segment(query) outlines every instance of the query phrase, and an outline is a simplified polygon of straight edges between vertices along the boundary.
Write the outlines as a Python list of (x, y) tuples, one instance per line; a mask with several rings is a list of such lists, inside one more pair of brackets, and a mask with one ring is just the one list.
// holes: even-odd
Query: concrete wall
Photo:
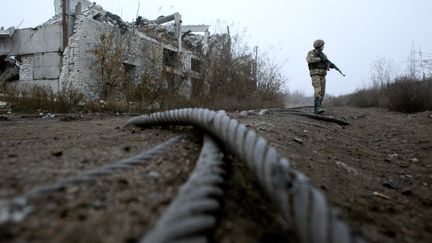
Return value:
[(0, 55), (24, 55), (38, 53), (53, 52), (57, 52), (63, 50), (62, 35), (62, 28), (61, 23), (57, 23), (51, 25), (43, 26), (37, 29), (30, 28), (22, 29), (17, 30), (14, 34), (12, 39), (8, 38), (0, 38)]
[(59, 86), (60, 64), (61, 58), (60, 53), (54, 52), (56, 53), (34, 54), (20, 56), (21, 60), (21, 64), (19, 72), (19, 80), (15, 82), (8, 82), (7, 85), (17, 86), (20, 88), (26, 88), (33, 85), (44, 86), (51, 88), (55, 92), (59, 91)]
[(33, 73), (33, 80), (40, 80), (59, 79), (60, 74), (61, 62), (61, 58), (60, 53), (56, 52), (53, 52), (49, 53), (40, 53), (34, 54)]

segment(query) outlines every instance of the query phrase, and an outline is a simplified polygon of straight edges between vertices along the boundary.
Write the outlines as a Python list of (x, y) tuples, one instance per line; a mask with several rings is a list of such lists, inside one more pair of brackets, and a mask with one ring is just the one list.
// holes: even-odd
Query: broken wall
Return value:
[(96, 58), (93, 51), (97, 46), (100, 40), (101, 33), (115, 33), (116, 37), (121, 37), (125, 42), (126, 48), (123, 62), (125, 66), (130, 72), (131, 77), (136, 81), (140, 79), (140, 75), (145, 69), (145, 62), (147, 55), (143, 50), (147, 49), (154, 48), (150, 41), (128, 33), (122, 35), (120, 29), (103, 22), (101, 22), (85, 16), (78, 16), (75, 25), (74, 33), (69, 40), (69, 43), (64, 52), (62, 69), (60, 79), (61, 85), (72, 85), (81, 91), (89, 97), (96, 97), (92, 85), (98, 82), (98, 78), (95, 74), (92, 68)]
[(16, 56), (20, 63), (19, 78), (18, 82), (8, 82), (7, 85), (16, 85), (19, 87), (25, 87), (31, 85), (42, 85), (47, 86), (56, 91), (59, 89), (58, 79), (59, 81), (61, 62), (61, 51), (63, 47), (62, 40), (62, 28), (60, 23), (55, 23), (57, 24), (46, 25), (35, 28), (18, 29), (11, 38), (0, 38), (0, 56)]
[(29, 28), (16, 30), (12, 38), (0, 38), (0, 55), (24, 55), (36, 53), (56, 52), (60, 52), (63, 48), (62, 39), (62, 28), (61, 23), (58, 23), (50, 25), (42, 26), (38, 28)]
[(178, 48), (170, 44), (165, 44), (140, 32), (133, 33), (132, 31), (123, 32), (117, 27), (107, 23), (99, 21), (87, 16), (81, 15), (77, 17), (74, 31), (64, 52), (60, 80), (61, 85), (71, 85), (78, 89), (90, 98), (99, 98), (92, 87), (99, 80), (92, 67), (96, 58), (93, 51), (98, 45), (101, 33), (115, 33), (116, 37), (122, 38), (126, 47), (123, 62), (124, 67), (129, 73), (135, 83), (139, 82), (145, 72), (152, 73), (152, 75), (161, 75), (161, 72), (171, 73), (174, 78), (171, 83), (160, 84), (164, 87), (176, 86), (176, 88), (181, 95), (189, 98), (192, 92), (190, 79), (191, 57), (199, 58), (184, 48), (175, 61), (179, 64), (174, 67), (165, 67), (163, 59), (163, 50), (166, 49), (178, 53)]

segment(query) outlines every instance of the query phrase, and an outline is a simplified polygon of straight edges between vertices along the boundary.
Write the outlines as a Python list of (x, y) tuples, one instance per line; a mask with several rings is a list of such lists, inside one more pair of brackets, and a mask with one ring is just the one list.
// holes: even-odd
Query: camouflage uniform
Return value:
[(325, 93), (325, 89), (326, 81), (325, 77), (327, 74), (327, 70), (329, 69), (329, 65), (326, 61), (327, 59), (326, 55), (322, 52), (322, 48), (320, 48), (324, 46), (324, 41), (320, 40), (316, 40), (314, 43), (314, 49), (308, 52), (306, 59), (307, 61), (310, 74), (312, 81), (312, 85), (314, 88), (314, 113), (321, 113), (325, 110), (321, 110), (320, 107), (324, 97)]
[[(325, 94), (325, 90), (326, 80), (325, 76), (327, 75), (327, 71), (328, 67), (326, 62), (325, 62), (319, 57), (321, 52), (317, 49), (312, 49), (314, 50), (309, 51), (306, 58), (308, 64), (310, 75), (312, 79), (312, 85), (314, 88), (314, 95), (316, 98), (317, 96), (321, 103), (323, 99)], [(323, 52), (324, 56), (326, 55)]]

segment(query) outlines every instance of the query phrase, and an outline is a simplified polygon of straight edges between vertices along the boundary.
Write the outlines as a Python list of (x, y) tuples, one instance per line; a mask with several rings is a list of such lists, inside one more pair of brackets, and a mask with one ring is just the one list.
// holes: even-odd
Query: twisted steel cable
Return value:
[(188, 180), (180, 189), (176, 197), (165, 212), (160, 218), (155, 227), (148, 233), (144, 237), (141, 241), (143, 243), (190, 242), (207, 242), (207, 238), (206, 234), (213, 228), (216, 223), (216, 218), (211, 214), (220, 209), (218, 200), (223, 194), (221, 187), (224, 183), (223, 175), (225, 174), (222, 161), (223, 155), (216, 144), (207, 134), (204, 138), (204, 144), (195, 168)]
[(277, 205), (283, 218), (289, 223), (296, 234), (300, 242), (306, 243), (325, 242), (338, 242), (345, 243), (362, 242), (364, 241), (352, 233), (347, 225), (332, 208), (328, 207), (327, 202), (323, 194), (311, 184), (305, 175), (292, 167), (287, 159), (282, 157), (263, 137), (259, 136), (252, 130), (247, 129), (245, 125), (234, 119), (230, 119), (225, 113), (212, 111), (200, 108), (187, 108), (154, 113), (149, 115), (144, 115), (132, 118), (127, 121), (125, 127), (134, 125), (143, 127), (152, 125), (175, 124), (188, 124), (198, 126), (222, 141), (230, 151), (246, 164), (257, 177), (264, 188)]
[(166, 149), (169, 146), (180, 141), (184, 136), (177, 136), (165, 142), (161, 143), (150, 149), (142, 152), (136, 155), (111, 164), (105, 165), (83, 173), (79, 175), (60, 180), (53, 184), (36, 187), (25, 193), (12, 199), (6, 200), (0, 200), (0, 223), (8, 222), (9, 221), (18, 222), (24, 219), (33, 209), (33, 207), (28, 205), (28, 199), (31, 197), (40, 197), (68, 187), (73, 185), (93, 182), (99, 177), (130, 169), (137, 166), (146, 164), (156, 156), (163, 153)]

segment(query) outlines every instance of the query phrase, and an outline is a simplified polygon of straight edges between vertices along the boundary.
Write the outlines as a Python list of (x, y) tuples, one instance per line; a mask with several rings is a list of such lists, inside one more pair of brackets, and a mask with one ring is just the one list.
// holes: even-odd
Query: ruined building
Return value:
[(119, 58), (125, 72), (133, 82), (139, 82), (147, 72), (157, 70), (160, 75), (168, 78), (160, 80), (169, 80), (163, 85), (168, 89), (175, 89), (186, 97), (190, 97), (195, 85), (200, 82), (200, 69), (202, 57), (207, 51), (209, 34), (208, 27), (204, 25), (188, 26), (182, 25), (181, 16), (178, 12), (168, 16), (162, 16), (155, 20), (148, 20), (140, 17), (133, 23), (126, 22), (116, 15), (104, 10), (101, 6), (87, 0), (54, 0), (55, 16), (41, 25), (34, 28), (17, 29), (11, 28), (6, 29), (2, 27), (0, 31), (0, 85), (5, 86), (15, 85), (19, 87), (25, 87), (33, 85), (43, 85), (57, 92), (67, 85), (77, 88), (90, 98), (100, 98), (93, 88), (103, 77), (96, 71), (97, 57), (95, 51), (101, 42), (101, 36), (113, 38), (113, 46), (122, 46), (122, 51)]

